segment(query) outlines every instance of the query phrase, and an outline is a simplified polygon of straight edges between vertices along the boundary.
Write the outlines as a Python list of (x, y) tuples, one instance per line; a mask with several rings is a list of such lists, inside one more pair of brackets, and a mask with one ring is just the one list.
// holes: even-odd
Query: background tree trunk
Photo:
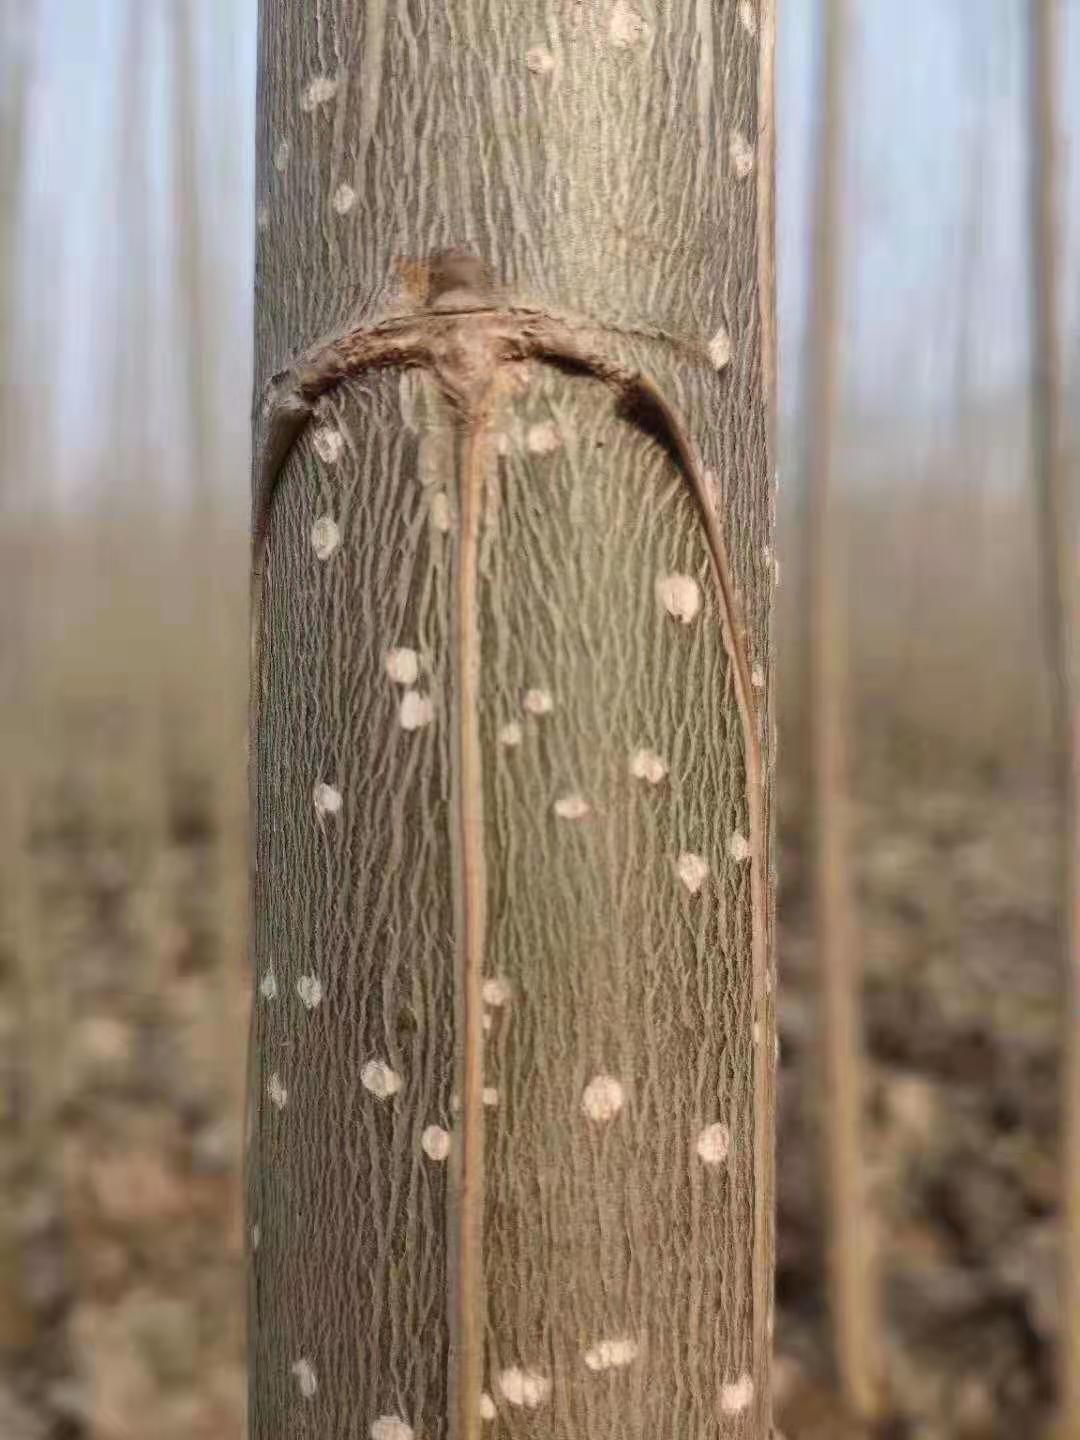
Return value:
[[(500, 0), (390, 7), (384, 0), (343, 0), (317, 7), (262, 0), (260, 49), (256, 387), (329, 338), (420, 314), (436, 360), (374, 369), (343, 363), (316, 402), (304, 385), (340, 344), (285, 382), (315, 415), (287, 456), (256, 558), (253, 734), (255, 1008), (250, 1082), (251, 1432), (256, 1437), (472, 1437), (492, 1433), (696, 1437), (768, 1434), (773, 1234), (774, 994), (771, 947), (769, 640), (773, 575), (772, 17), (770, 0), (562, 3), (546, 8)], [(605, 358), (601, 365), (490, 358), (483, 318), (514, 305), (507, 327), (563, 323)], [(741, 615), (724, 631), (717, 532), (725, 538)], [(447, 247), (473, 251), (480, 263), (430, 258)], [(682, 423), (635, 376), (650, 375)]]
[(1061, 45), (1061, 15), (1058, 0), (1036, 0), (1029, 13), (1029, 79), (1031, 134), (1030, 242), (1033, 468), (1039, 518), (1044, 623), (1051, 688), (1054, 779), (1059, 805), (1059, 922), (1061, 931), (1064, 1001), (1062, 1008), (1064, 1071), (1063, 1095), (1062, 1340), (1059, 1369), (1061, 1398), (1061, 1434), (1067, 1440), (1080, 1436), (1080, 1042), (1077, 1035), (1080, 997), (1080, 747), (1076, 661), (1075, 531), (1065, 447), (1061, 288), (1059, 266), (1061, 216), (1058, 183), (1059, 72)]
[(846, 0), (826, 0), (821, 75), (817, 178), (814, 197), (811, 309), (806, 370), (807, 476), (807, 525), (812, 824), (814, 855), (815, 941), (822, 979), (821, 1094), (822, 1169), (826, 1196), (827, 1270), (836, 1364), (845, 1401), (853, 1414), (869, 1420), (878, 1415), (880, 1338), (873, 1249), (870, 1243), (860, 1131), (864, 1088), (859, 1023), (859, 972), (847, 850), (847, 773), (848, 707), (841, 512), (834, 493), (835, 436), (839, 407), (841, 234), (847, 15)]

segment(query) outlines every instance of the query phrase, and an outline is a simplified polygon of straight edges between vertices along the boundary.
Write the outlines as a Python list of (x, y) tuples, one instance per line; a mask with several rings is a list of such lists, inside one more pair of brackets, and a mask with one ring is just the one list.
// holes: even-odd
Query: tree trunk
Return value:
[(1080, 746), (1076, 660), (1075, 524), (1065, 454), (1060, 265), (1060, 209), (1058, 149), (1061, 14), (1058, 0), (1035, 0), (1031, 8), (1029, 71), (1031, 142), (1030, 189), (1030, 239), (1033, 471), (1039, 517), (1044, 624), (1051, 688), (1054, 785), (1059, 807), (1058, 883), (1063, 975), (1063, 1118), (1062, 1315), (1059, 1369), (1062, 1440), (1080, 1438), (1080, 1042), (1076, 1033), (1080, 1006)]
[(259, 1440), (514, 1435), (766, 1437), (772, 1299), (774, 1026), (770, 855), (773, 361), (771, 0), (571, 3), (341, 1), (314, 7), (262, 0), (260, 41), (252, 729), (255, 1002), (249, 1095), (251, 1433)]
[(826, 0), (814, 224), (806, 402), (808, 434), (807, 523), (811, 767), (814, 874), (815, 939), (822, 979), (822, 1164), (826, 1196), (827, 1270), (835, 1357), (844, 1399), (852, 1413), (863, 1419), (875, 1419), (880, 1409), (879, 1334), (873, 1250), (869, 1239), (860, 1130), (863, 1074), (859, 1029), (859, 974), (847, 852), (847, 746), (848, 714), (841, 513), (833, 492), (834, 443), (839, 404), (842, 165), (847, 9), (846, 0)]

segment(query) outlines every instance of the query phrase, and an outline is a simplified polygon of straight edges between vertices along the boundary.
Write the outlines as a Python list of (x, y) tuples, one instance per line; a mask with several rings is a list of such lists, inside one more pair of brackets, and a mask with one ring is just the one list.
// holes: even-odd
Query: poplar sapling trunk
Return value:
[(506, 0), (391, 6), (380, 0), (309, 6), (266, 0), (261, 5), (252, 662), (252, 770), (255, 999), (249, 1085), (251, 1434), (259, 1440), (517, 1435), (767, 1437), (773, 1253), (774, 988), (772, 954), (770, 637), (773, 577), (772, 15), (768, 1), (525, 5)]

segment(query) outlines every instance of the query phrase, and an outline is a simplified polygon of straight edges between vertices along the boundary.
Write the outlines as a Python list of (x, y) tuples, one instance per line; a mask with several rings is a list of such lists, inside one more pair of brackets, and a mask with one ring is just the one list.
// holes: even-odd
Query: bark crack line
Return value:
[[(620, 412), (666, 449), (690, 490), (708, 546), (720, 607), (723, 644), (731, 666), (742, 731), (750, 850), (753, 1012), (757, 1015), (765, 993), (768, 906), (759, 718), (751, 682), (745, 629), (719, 518), (710, 498), (701, 463), (680, 417), (648, 374), (615, 361), (604, 348), (614, 329), (583, 318), (519, 305), (492, 305), (489, 295), (456, 290), (446, 296), (447, 303), (345, 333), (311, 351), (269, 381), (255, 417), (251, 591), (251, 730), (252, 801), (258, 800), (254, 765), (262, 697), (262, 612), (271, 505), (286, 460), (321, 397), (346, 380), (375, 369), (419, 368), (432, 375), (456, 418), (461, 525), (457, 559), (455, 646), (457, 677), (454, 725), (456, 833), (455, 900), (459, 931), (457, 991), (461, 1010), (463, 1049), (460, 1059), (462, 1135), (457, 1167), (456, 1272), (451, 1288), (452, 1440), (475, 1440), (480, 1432), (479, 1398), (483, 1369), (482, 1268), (483, 1143), (481, 994), (486, 892), (478, 712), (479, 647), (476, 578), (482, 463), (481, 435), (489, 417), (497, 372), (503, 364), (535, 359), (571, 374), (600, 381), (614, 394)], [(769, 1278), (764, 1269), (764, 1236), (755, 1235), (752, 1266), (755, 1311), (768, 1303)], [(765, 1184), (769, 1160), (755, 1144), (755, 1188)], [(761, 1045), (754, 1047), (755, 1079), (771, 1061)], [(755, 1312), (755, 1335), (765, 1319)]]

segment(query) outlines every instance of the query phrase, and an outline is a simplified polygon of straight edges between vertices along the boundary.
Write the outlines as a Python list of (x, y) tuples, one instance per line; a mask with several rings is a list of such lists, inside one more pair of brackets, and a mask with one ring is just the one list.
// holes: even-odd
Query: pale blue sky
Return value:
[[(1023, 26), (1027, 0), (854, 0), (849, 128), (845, 394), (853, 412), (948, 414), (965, 286), (976, 318), (970, 342), (974, 383), (988, 397), (1019, 388), (1026, 365), (1024, 70)], [(142, 132), (124, 135), (119, 120), (125, 77), (131, 77), (130, 0), (38, 0), (25, 190), (21, 318), (32, 354), (36, 342), (52, 353), (52, 414), (61, 431), (65, 493), (84, 493), (116, 411), (104, 395), (117, 347), (130, 357), (131, 375), (150, 398), (150, 446), (171, 469), (177, 419), (170, 409), (177, 371), (169, 343), (171, 266), (170, 47), (167, 0), (140, 0), (145, 33), (134, 79), (146, 101)], [(198, 20), (204, 233), (214, 264), (213, 312), (222, 347), (218, 361), (224, 468), (244, 487), (243, 448), (247, 425), (252, 237), (255, 0), (187, 0)], [(795, 404), (805, 298), (805, 263), (817, 13), (816, 0), (783, 0), (778, 52), (779, 272), (782, 397), (787, 414)], [(1077, 218), (1080, 213), (1080, 144), (1066, 149), (1070, 355), (1077, 360)], [(1068, 18), (1064, 63), (1069, 134), (1080, 137), (1080, 0), (1064, 0)], [(153, 301), (143, 319), (129, 311), (142, 255)], [(975, 235), (968, 220), (973, 171), (981, 164), (984, 177), (982, 215)], [(149, 199), (142, 231), (137, 200), (141, 172)], [(59, 355), (46, 338), (62, 334)]]

